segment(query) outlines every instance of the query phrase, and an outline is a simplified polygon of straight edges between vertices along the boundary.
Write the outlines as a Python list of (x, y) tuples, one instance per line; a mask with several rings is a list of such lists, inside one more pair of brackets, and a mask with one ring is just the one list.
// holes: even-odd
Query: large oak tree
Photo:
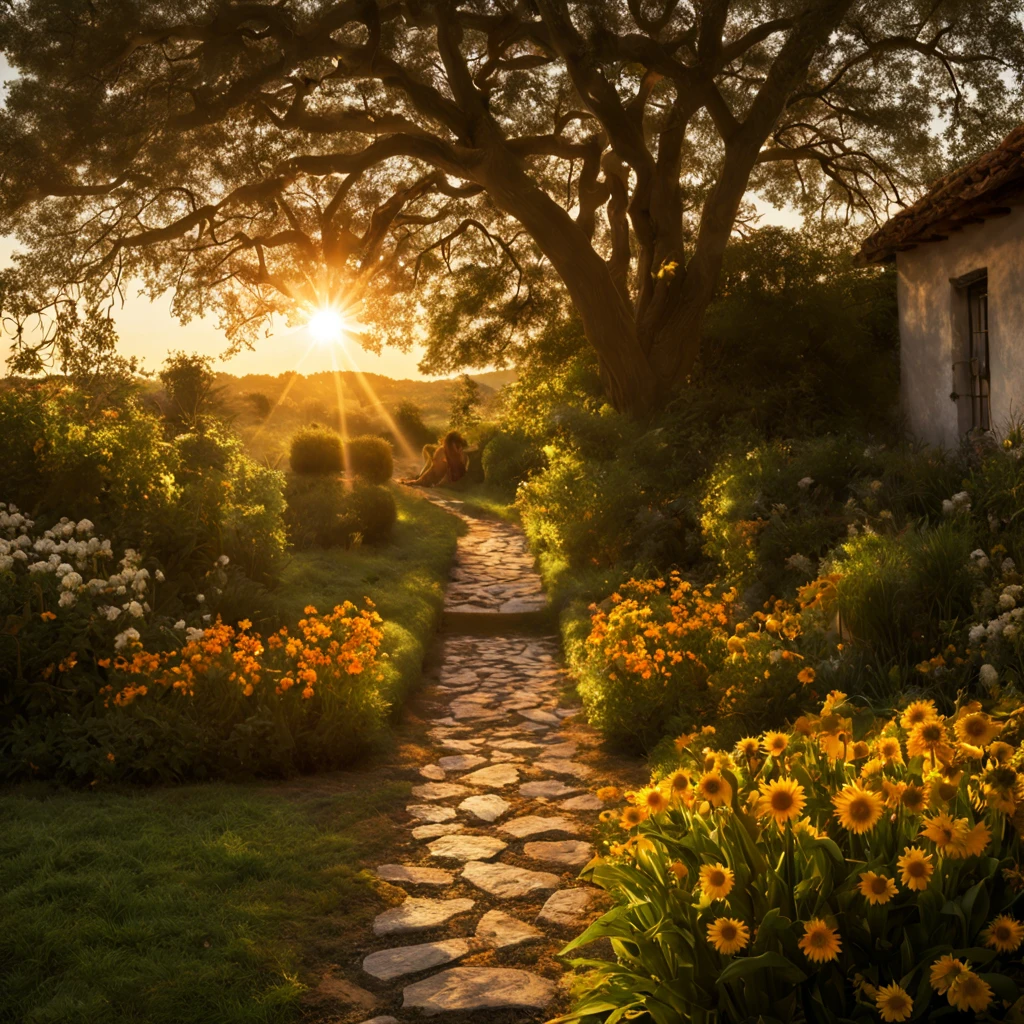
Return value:
[[(664, 400), (691, 372), (727, 243), (752, 194), (841, 218), (882, 215), (948, 164), (994, 141), (1017, 116), (1024, 56), (1020, 0), (288, 0), (226, 3), (208, 0), (0, 0), (0, 46), (18, 72), (0, 122), (0, 232), (16, 232), (26, 251), (0, 280), (2, 310), (16, 321), (72, 301), (95, 310), (137, 280), (155, 294), (170, 289), (183, 319), (215, 307), (235, 344), (250, 343), (272, 313), (296, 317), (328, 303), (355, 310), (383, 336), (407, 341), (418, 317), (432, 326), (435, 363), (502, 360), (543, 328), (555, 288), (568, 295), (597, 354), (611, 400), (632, 413)], [(25, 334), (22, 353), (38, 350), (42, 339)]]

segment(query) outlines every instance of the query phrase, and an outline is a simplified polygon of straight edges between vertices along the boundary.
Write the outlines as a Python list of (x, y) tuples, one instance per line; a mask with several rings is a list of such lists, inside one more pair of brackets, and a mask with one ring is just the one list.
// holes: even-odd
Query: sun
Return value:
[(308, 321), (308, 328), (313, 337), (319, 344), (324, 345), (340, 341), (346, 327), (346, 322), (342, 315), (332, 308), (322, 308), (315, 312)]

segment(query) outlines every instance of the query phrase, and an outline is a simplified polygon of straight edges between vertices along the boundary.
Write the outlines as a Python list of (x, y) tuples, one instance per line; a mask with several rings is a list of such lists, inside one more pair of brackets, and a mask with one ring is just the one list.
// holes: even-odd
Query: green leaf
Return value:
[(767, 952), (756, 956), (734, 959), (720, 974), (716, 983), (722, 985), (764, 970), (771, 970), (774, 977), (792, 984), (798, 984), (806, 980), (806, 974), (798, 968), (786, 957), (776, 952)]

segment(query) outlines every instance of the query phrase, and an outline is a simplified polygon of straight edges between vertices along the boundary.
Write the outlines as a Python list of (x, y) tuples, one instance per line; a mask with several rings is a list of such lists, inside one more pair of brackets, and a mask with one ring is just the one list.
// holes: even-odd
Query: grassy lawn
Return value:
[(337, 937), (364, 926), (382, 906), (363, 867), (388, 845), (397, 828), (387, 813), (405, 804), (410, 783), (357, 773), (341, 773), (293, 783), (234, 785), (220, 783), (143, 791), (44, 794), (23, 786), (0, 797), (0, 1018), (4, 1022), (79, 1024), (183, 1024), (248, 1024), (291, 1021), (310, 1011), (304, 994), (337, 952)]
[[(359, 770), (273, 783), (222, 783), (142, 790), (61, 791), (38, 785), (12, 787), (0, 793), (0, 1021), (22, 1024), (259, 1024), (350, 1019), (340, 1004), (309, 1001), (322, 975), (334, 965), (356, 978), (353, 943), (384, 904), (368, 871), (394, 843), (398, 830), (392, 815), (406, 804), (411, 783), (386, 767), (395, 762), (393, 738), (384, 741), (375, 761)], [(419, 677), (423, 656), (440, 616), (444, 582), (462, 523), (421, 498), (397, 492), (399, 518), (391, 545), (299, 554), (292, 560), (277, 596), (292, 622), (310, 602), (325, 609), (344, 599), (372, 598), (385, 620), (388, 697), (398, 705)]]

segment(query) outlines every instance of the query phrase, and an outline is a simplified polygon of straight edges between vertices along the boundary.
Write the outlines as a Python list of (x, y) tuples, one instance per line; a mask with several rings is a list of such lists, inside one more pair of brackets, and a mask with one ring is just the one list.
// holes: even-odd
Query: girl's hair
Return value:
[(442, 442), (445, 453), (449, 480), (453, 482), (457, 481), (466, 473), (467, 469), (462, 450), (467, 446), (466, 440), (456, 431), (450, 431), (445, 436)]

